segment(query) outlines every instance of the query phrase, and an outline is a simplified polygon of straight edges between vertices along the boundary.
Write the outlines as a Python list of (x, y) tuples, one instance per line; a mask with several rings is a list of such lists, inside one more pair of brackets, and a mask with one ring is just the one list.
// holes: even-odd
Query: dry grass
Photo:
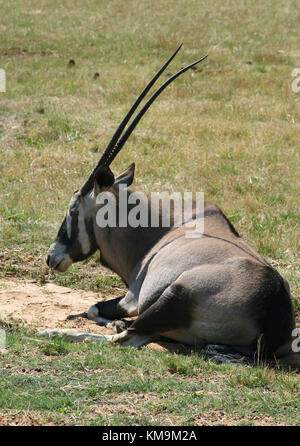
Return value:
[[(245, 238), (264, 255), (273, 261), (290, 281), (295, 300), (299, 294), (299, 282), (297, 278), (299, 236), (298, 177), (300, 114), (300, 98), (291, 89), (291, 71), (299, 65), (300, 56), (296, 32), (300, 9), (296, 1), (277, 2), (275, 10), (271, 1), (258, 2), (223, 2), (216, 7), (202, 2), (168, 2), (168, 8), (156, 1), (154, 8), (147, 2), (137, 2), (132, 0), (123, 5), (116, 1), (102, 3), (90, 1), (82, 7), (78, 4), (53, 6), (53, 2), (18, 2), (14, 13), (7, 2), (2, 7), (0, 66), (7, 71), (7, 92), (1, 96), (0, 111), (1, 226), (0, 249), (9, 258), (3, 266), (24, 271), (23, 259), (32, 255), (44, 275), (43, 263), (47, 248), (54, 237), (73, 190), (80, 185), (98, 158), (115, 127), (138, 92), (180, 41), (184, 40), (184, 48), (168, 70), (167, 74), (209, 51), (210, 57), (197, 70), (187, 73), (166, 91), (143, 120), (114, 165), (116, 173), (135, 160), (137, 166), (136, 187), (143, 190), (204, 190), (206, 198), (220, 205)], [(76, 65), (68, 64), (72, 58)]]
[[(292, 70), (300, 65), (300, 52), (298, 35), (300, 8), (296, 0), (225, 1), (209, 3), (202, 0), (155, 2), (129, 0), (125, 2), (96, 0), (64, 2), (17, 0), (12, 8), (10, 2), (1, 1), (0, 67), (6, 70), (7, 92), (0, 95), (0, 273), (4, 275), (32, 277), (42, 282), (49, 281), (73, 287), (103, 291), (109, 296), (113, 284), (111, 275), (97, 267), (97, 257), (72, 267), (65, 275), (49, 273), (44, 261), (48, 247), (54, 238), (72, 193), (84, 180), (96, 162), (118, 123), (138, 93), (180, 42), (184, 42), (184, 48), (161, 79), (207, 52), (210, 56), (198, 69), (187, 73), (166, 90), (144, 118), (112, 167), (117, 174), (134, 161), (137, 165), (135, 187), (144, 191), (171, 190), (204, 191), (206, 198), (220, 206), (246, 240), (271, 262), (290, 282), (298, 325), (300, 321), (299, 240), (299, 168), (300, 94), (292, 92)], [(190, 420), (197, 425), (222, 421), (221, 408), (208, 397), (209, 413)], [(234, 414), (225, 410), (224, 422), (229, 423), (229, 416), (237, 424), (240, 418), (256, 423), (253, 412), (245, 415), (242, 405), (253, 397), (248, 395)], [(281, 423), (275, 407), (270, 414), (261, 401), (265, 423)], [(255, 377), (234, 377), (232, 385), (251, 386)], [(24, 412), (24, 423), (40, 422), (39, 412)], [(180, 423), (176, 409), (169, 422)], [(226, 389), (231, 384), (219, 378)], [(208, 374), (210, 380), (214, 373), (211, 369)]]

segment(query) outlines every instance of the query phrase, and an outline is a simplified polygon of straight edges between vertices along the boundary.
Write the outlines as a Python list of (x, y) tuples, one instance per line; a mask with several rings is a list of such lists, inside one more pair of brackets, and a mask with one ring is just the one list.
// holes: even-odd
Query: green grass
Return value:
[[(182, 41), (185, 45), (161, 79), (208, 52), (210, 57), (195, 71), (188, 72), (167, 89), (144, 118), (112, 166), (117, 175), (132, 162), (136, 163), (135, 188), (145, 191), (173, 190), (204, 191), (206, 199), (218, 204), (248, 242), (270, 261), (290, 283), (298, 326), (300, 321), (299, 240), (299, 167), (300, 95), (292, 91), (292, 70), (300, 65), (298, 30), (300, 7), (296, 0), (270, 0), (210, 3), (203, 0), (154, 2), (131, 0), (125, 2), (96, 0), (63, 2), (24, 0), (14, 2), (14, 9), (8, 1), (1, 1), (0, 48), (0, 68), (6, 69), (7, 91), (0, 94), (0, 276), (33, 278), (42, 283), (49, 281), (82, 289), (100, 290), (109, 296), (123, 286), (119, 279), (98, 266), (98, 254), (83, 263), (74, 265), (63, 276), (49, 271), (44, 263), (47, 249), (55, 237), (73, 191), (81, 185), (95, 164), (116, 126), (145, 84)], [(100, 411), (98, 418), (91, 415), (75, 388), (64, 394), (59, 376), (51, 373), (54, 363), (60, 364), (63, 379), (69, 371), (66, 358), (73, 364), (73, 354), (79, 362), (97, 355), (92, 346), (62, 346), (62, 352), (56, 356), (57, 344), (43, 348), (16, 336), (13, 346), (20, 349), (20, 358), (15, 358), (12, 349), (9, 357), (17, 371), (21, 366), (21, 360), (32, 362), (35, 353), (40, 353), (39, 366), (47, 369), (40, 388), (36, 376), (25, 383), (23, 374), (16, 378), (21, 394), (11, 386), (5, 390), (5, 401), (10, 401), (8, 410), (48, 411), (55, 422), (76, 422), (81, 409), (86, 423), (197, 423), (188, 410), (184, 420), (179, 412), (181, 399), (186, 408), (197, 406), (199, 415), (208, 410), (212, 414), (222, 410), (237, 424), (247, 420), (258, 424), (260, 414), (274, 422), (295, 422), (292, 396), (283, 397), (292, 378), (285, 372), (276, 372), (272, 392), (267, 385), (273, 375), (246, 368), (232, 372), (232, 379), (228, 379), (230, 368), (206, 364), (195, 357), (180, 358), (143, 350), (139, 352), (103, 347), (102, 356), (118, 362), (121, 357), (137, 359), (136, 381), (128, 381), (120, 365), (110, 364), (111, 370), (104, 373), (105, 388), (96, 372), (91, 388), (98, 390), (110, 412)], [(52, 389), (61, 400), (53, 409), (44, 402), (45, 409), (39, 408), (38, 398), (30, 394), (31, 385), (43, 395)], [(144, 384), (138, 374), (147, 367), (167, 390), (165, 398), (148, 376)], [(106, 395), (113, 382), (116, 387), (110, 395), (124, 409), (115, 413)], [(154, 402), (142, 400), (141, 391), (135, 392), (134, 385), (147, 390), (147, 395), (155, 394)], [(206, 396), (194, 392), (200, 380), (205, 382)], [(166, 368), (157, 376), (151, 362)], [(216, 383), (216, 395), (208, 382)], [(186, 387), (179, 393), (179, 383)]]
[(72, 344), (60, 339), (40, 340), (34, 333), (13, 325), (7, 330), (8, 351), (1, 359), (0, 396), (0, 421), (18, 414), (20, 424), (29, 414), (36, 424), (101, 425), (186, 425), (209, 424), (299, 424), (299, 379), (295, 373), (272, 369), (263, 364), (256, 367), (245, 366), (217, 365), (203, 360), (196, 353), (188, 356), (154, 351), (145, 347), (139, 350), (125, 347), (113, 347), (103, 344)]

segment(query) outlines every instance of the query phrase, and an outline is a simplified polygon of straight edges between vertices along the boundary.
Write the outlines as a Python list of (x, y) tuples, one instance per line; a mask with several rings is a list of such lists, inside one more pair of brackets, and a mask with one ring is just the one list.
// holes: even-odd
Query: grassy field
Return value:
[(140, 350), (88, 343), (74, 345), (58, 339), (44, 342), (36, 340), (33, 334), (17, 326), (6, 327), (8, 332), (9, 350), (1, 369), (0, 386), (0, 425), (9, 423), (42, 425), (136, 425), (233, 425), (299, 425), (299, 395), (300, 389), (299, 376), (262, 365), (257, 367), (218, 365), (208, 362), (196, 355), (182, 355), (155, 351), (145, 348)]
[[(122, 286), (120, 280), (99, 266), (97, 256), (74, 266), (62, 275), (49, 271), (44, 263), (47, 249), (55, 237), (73, 191), (80, 186), (96, 162), (119, 121), (145, 84), (183, 40), (183, 49), (162, 78), (209, 52), (209, 57), (198, 69), (187, 73), (166, 90), (144, 118), (113, 166), (114, 173), (119, 173), (132, 162), (136, 162), (135, 188), (145, 191), (173, 190), (204, 191), (206, 199), (219, 205), (246, 240), (262, 254), (290, 281), (298, 326), (300, 324), (299, 237), (299, 170), (300, 94), (292, 91), (292, 70), (300, 66), (299, 30), (300, 6), (296, 0), (218, 1), (211, 3), (199, 0), (136, 1), (21, 1), (0, 1), (0, 67), (6, 71), (7, 91), (0, 96), (0, 276), (33, 278), (42, 283), (49, 281), (79, 289), (99, 290), (109, 296), (113, 286)], [(299, 424), (299, 378), (292, 372), (270, 369), (263, 365), (256, 368), (219, 366), (205, 362), (196, 356), (182, 356), (153, 352), (146, 348), (136, 351), (124, 348), (95, 347), (91, 345), (74, 346), (60, 341), (44, 344), (28, 340), (26, 329), (13, 324), (8, 335), (10, 349), (6, 357), (1, 357), (0, 408), (4, 422), (18, 416), (29, 423), (88, 424)]]

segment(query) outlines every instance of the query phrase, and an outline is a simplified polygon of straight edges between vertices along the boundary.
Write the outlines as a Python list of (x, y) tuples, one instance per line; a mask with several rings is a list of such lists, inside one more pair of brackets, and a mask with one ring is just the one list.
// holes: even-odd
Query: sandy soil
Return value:
[[(103, 296), (99, 293), (90, 291), (76, 290), (51, 283), (40, 285), (33, 280), (23, 280), (15, 279), (0, 279), (0, 320), (5, 321), (12, 319), (19, 321), (36, 329), (41, 330), (49, 328), (74, 328), (92, 333), (105, 334), (113, 334), (112, 330), (99, 326), (94, 322), (84, 318), (78, 318), (71, 320), (67, 320), (68, 316), (82, 313), (87, 311), (91, 305), (103, 300)], [(157, 350), (166, 351), (187, 352), (188, 348), (182, 345), (171, 342), (148, 343), (149, 347)]]
[(12, 280), (0, 279), (0, 319), (7, 320), (10, 318), (20, 321), (39, 329), (50, 328), (78, 328), (99, 333), (109, 332), (104, 327), (100, 327), (93, 322), (86, 319), (80, 318), (70, 321), (66, 319), (68, 315), (81, 313), (87, 311), (89, 307), (102, 299), (100, 294), (93, 292), (79, 291), (49, 283), (42, 286), (31, 280)]

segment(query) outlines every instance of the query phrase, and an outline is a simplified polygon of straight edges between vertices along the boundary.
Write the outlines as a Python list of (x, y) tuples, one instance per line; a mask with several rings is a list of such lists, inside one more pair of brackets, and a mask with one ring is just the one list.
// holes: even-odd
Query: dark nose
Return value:
[(46, 262), (49, 267), (50, 259), (50, 255), (47, 255)]

